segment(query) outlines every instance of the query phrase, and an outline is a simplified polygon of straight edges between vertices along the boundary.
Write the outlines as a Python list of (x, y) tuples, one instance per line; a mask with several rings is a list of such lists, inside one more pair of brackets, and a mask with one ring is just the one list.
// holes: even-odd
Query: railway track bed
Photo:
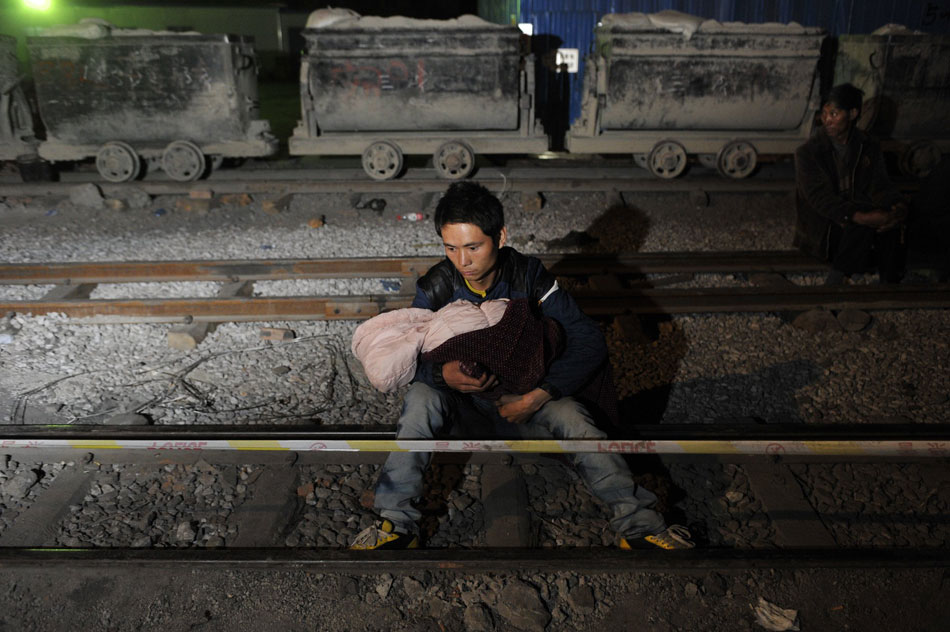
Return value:
[[(144, 573), (134, 597), (112, 596), (135, 605), (159, 592), (176, 596), (178, 585), (211, 597), (281, 599), (266, 586), (310, 586), (307, 577), (317, 577), (310, 608), (342, 620), (341, 606), (372, 611), (377, 604), (407, 620), (428, 620), (434, 607), (448, 623), (469, 616), (473, 604), (504, 625), (516, 615), (502, 605), (514, 595), (537, 605), (534, 616), (556, 629), (581, 629), (634, 616), (616, 596), (645, 582), (666, 600), (678, 598), (699, 609), (714, 602), (732, 626), (753, 620), (759, 597), (798, 610), (807, 622), (852, 621), (868, 616), (862, 599), (916, 577), (922, 599), (950, 561), (943, 536), (950, 489), (944, 456), (881, 458), (831, 452), (834, 439), (896, 439), (941, 443), (946, 431), (941, 428), (796, 428), (742, 425), (641, 429), (646, 436), (749, 438), (763, 443), (796, 435), (813, 439), (820, 456), (710, 457), (694, 454), (664, 462), (676, 486), (697, 479), (706, 481), (706, 494), (695, 494), (687, 506), (694, 528), (705, 540), (703, 548), (678, 554), (655, 551), (618, 551), (601, 531), (607, 517), (562, 464), (534, 454), (468, 453), (468, 463), (443, 461), (436, 480), (456, 480), (453, 490), (441, 485), (429, 500), (442, 496), (442, 509), (430, 508), (437, 533), (426, 550), (368, 553), (348, 552), (339, 541), (360, 526), (338, 522), (335, 501), (347, 517), (370, 514), (361, 495), (372, 478), (373, 463), (353, 464), (363, 452), (286, 453), (269, 450), (220, 452), (179, 448), (145, 452), (72, 446), (65, 451), (41, 447), (7, 449), (17, 468), (51, 472), (17, 504), (6, 494), (2, 500), (16, 515), (0, 529), (0, 575), (16, 574), (15, 594), (41, 595), (67, 577), (122, 582)], [(241, 428), (20, 428), (3, 437), (96, 436), (98, 441), (125, 436), (240, 436)], [(490, 488), (514, 480), (526, 486), (531, 512), (511, 516), (512, 506)], [(531, 530), (545, 542), (542, 548), (513, 547), (511, 519), (534, 521)], [(319, 436), (366, 436), (349, 430), (320, 427), (291, 431)], [(659, 621), (686, 621), (660, 605), (647, 609)], [(884, 491), (897, 480), (919, 484), (914, 493)], [(191, 616), (223, 620), (230, 615), (213, 608)], [(868, 495), (857, 513), (847, 504)], [(839, 505), (825, 505), (829, 487)], [(259, 434), (286, 434), (287, 430), (268, 428)], [(556, 490), (570, 492), (562, 501)], [(942, 606), (930, 611), (939, 619)]]
[[(269, 603), (273, 620), (325, 630), (327, 620), (344, 629), (462, 629), (478, 616), (489, 630), (516, 627), (502, 603), (534, 603), (548, 630), (622, 629), (635, 619), (650, 629), (754, 629), (758, 598), (799, 611), (803, 625), (819, 629), (896, 624), (924, 629), (940, 617), (942, 568), (792, 568), (779, 561), (717, 570), (609, 571), (536, 570), (529, 563), (520, 571), (402, 570), (397, 566), (365, 571), (284, 565), (150, 564), (89, 565), (51, 557), (49, 565), (0, 565), (12, 588), (1, 604), (39, 629), (55, 629), (54, 614), (73, 610), (88, 629), (108, 629), (103, 608), (70, 607), (71, 594), (96, 605), (102, 591), (111, 594), (108, 607), (140, 614), (143, 629), (158, 621), (240, 629), (253, 604)], [(170, 348), (167, 324), (145, 323), (86, 325), (58, 314), (12, 317), (12, 341), (0, 347), (0, 418), (9, 427), (51, 423), (142, 431), (196, 425), (292, 426), (318, 419), (325, 425), (391, 424), (399, 413), (399, 393), (379, 394), (364, 383), (347, 347), (357, 320), (222, 322), (193, 350)], [(773, 312), (643, 314), (632, 336), (618, 321), (604, 323), (623, 410), (632, 424), (718, 424), (740, 419), (799, 424), (941, 424), (946, 420), (948, 315), (945, 309), (881, 309), (861, 331), (798, 329)], [(27, 517), (50, 490), (63, 494), (89, 483), (89, 491), (56, 506), (63, 519), (38, 521), (56, 525), (61, 546), (181, 551), (184, 555), (222, 555), (217, 537), (232, 548), (245, 520), (236, 510), (268, 497), (303, 508), (286, 520), (274, 553), (339, 550), (369, 515), (361, 492), (372, 486), (380, 452), (359, 463), (312, 462), (274, 463), (258, 451), (231, 451), (229, 461), (187, 450), (163, 450), (155, 463), (134, 463), (116, 449), (85, 448), (47, 456), (33, 448), (0, 453), (0, 477), (6, 482), (41, 472), (22, 498), (4, 497), (10, 534), (29, 532)], [(387, 194), (383, 213), (352, 209), (348, 193), (298, 196), (288, 210), (266, 216), (257, 203), (187, 213), (159, 198), (140, 211), (79, 210), (58, 202), (2, 211), (15, 220), (0, 245), (4, 261), (217, 260), (435, 256), (439, 251), (427, 222), (405, 223), (394, 218), (412, 208), (414, 194)], [(763, 476), (752, 465), (697, 457), (693, 462), (670, 460), (670, 477), (685, 493), (672, 502), (689, 523), (709, 523), (708, 549), (769, 551), (779, 534), (760, 485), (777, 464), (785, 475), (770, 488), (773, 493), (793, 481), (800, 501), (826, 517), (821, 529), (856, 550), (939, 548), (944, 490), (930, 468), (947, 470), (942, 462), (761, 462)], [(790, 244), (788, 194), (723, 194), (697, 210), (684, 192), (625, 196), (627, 205), (606, 213), (607, 195), (549, 194), (540, 212), (523, 210), (520, 195), (505, 198), (518, 248), (527, 252), (741, 250), (779, 250)], [(558, 462), (519, 462), (538, 536), (570, 556), (572, 548), (611, 557), (606, 521), (571, 471)], [(440, 465), (435, 487), (444, 503), (433, 506), (431, 546), (441, 555), (487, 533), (482, 492), (490, 462)], [(129, 501), (153, 488), (155, 514), (147, 534), (118, 519), (109, 504)], [(382, 289), (399, 296), (402, 274), (361, 281)], [(599, 240), (590, 245), (551, 246), (574, 230)], [(262, 327), (294, 329), (293, 340), (261, 340)], [(254, 280), (257, 291), (269, 283), (337, 283), (337, 279)], [(653, 282), (690, 278), (680, 271), (646, 273)], [(121, 298), (119, 284), (103, 284), (93, 294)], [(233, 279), (187, 282), (207, 285), (211, 295)], [(705, 275), (659, 289), (706, 285)], [(151, 519), (144, 507), (128, 511), (132, 522)], [(641, 291), (634, 276), (620, 277), (627, 290)], [(99, 581), (96, 594), (82, 590), (79, 581)], [(730, 283), (746, 285), (746, 272), (734, 271)], [(38, 300), (56, 281), (14, 289), (39, 288)], [(280, 495), (262, 492), (265, 485), (286, 485)], [(278, 472), (300, 474), (300, 485), (278, 476)], [(888, 486), (873, 483), (877, 470), (889, 477)], [(295, 595), (305, 596), (306, 608), (290, 607)], [(343, 293), (362, 286), (342, 279)], [(327, 223), (314, 229), (307, 222), (324, 216)], [(146, 534), (152, 547), (131, 546)], [(210, 506), (230, 495), (231, 507)], [(900, 599), (900, 617), (887, 605)], [(60, 605), (44, 611), (37, 600)], [(802, 515), (789, 509), (782, 521)]]
[[(435, 258), (288, 260), (14, 264), (0, 266), (0, 284), (57, 284), (40, 300), (0, 301), (0, 312), (41, 314), (58, 313), (95, 323), (285, 321), (369, 318), (382, 312), (410, 306), (415, 280), (439, 259)], [(573, 292), (583, 310), (592, 315), (786, 311), (817, 309), (896, 309), (907, 308), (938, 309), (950, 306), (950, 294), (947, 285), (893, 286), (801, 287), (789, 282), (766, 287), (658, 289), (644, 275), (664, 272), (681, 274), (674, 281), (688, 279), (701, 272), (797, 272), (821, 269), (822, 265), (787, 251), (702, 254), (678, 253), (608, 256), (543, 255), (546, 265), (559, 276), (581, 277), (586, 286)], [(329, 278), (393, 278), (400, 284), (392, 292), (368, 295), (254, 297), (254, 281)], [(88, 298), (99, 283), (164, 282), (173, 281), (226, 281), (215, 298), (105, 299)]]
[[(14, 511), (0, 525), (0, 564), (64, 563), (196, 564), (233, 567), (304, 566), (316, 571), (375, 572), (383, 562), (404, 561), (408, 570), (442, 569), (469, 572), (531, 568), (537, 571), (625, 572), (632, 569), (623, 557), (636, 556), (638, 570), (725, 570), (742, 568), (935, 567), (950, 563), (942, 517), (950, 507), (947, 430), (937, 426), (802, 426), (723, 424), (715, 426), (640, 426), (628, 441), (487, 442), (469, 438), (443, 443), (394, 442), (391, 429), (357, 431), (330, 427), (175, 427), (131, 428), (6, 426), (0, 443), (11, 458), (36, 464), (59, 463), (43, 483), (21, 484), (22, 472), (6, 478), (3, 501)], [(682, 556), (613, 551), (605, 508), (579, 487), (577, 477), (551, 457), (564, 451), (622, 451), (631, 455), (641, 482), (651, 478), (667, 504), (690, 476), (706, 476), (709, 498), (688, 498), (690, 524), (703, 546)], [(389, 450), (425, 449), (437, 452), (436, 467), (443, 475), (427, 494), (423, 533), (432, 550), (418, 556), (380, 557), (343, 550), (371, 515), (367, 499), (376, 467)], [(834, 495), (846, 506), (861, 498), (865, 504), (851, 516), (827, 501), (827, 477), (836, 482)], [(875, 492), (907, 477), (924, 482), (915, 494)], [(657, 472), (636, 462), (661, 460), (672, 478), (657, 486)], [(910, 506), (918, 507), (911, 524), (901, 518)], [(600, 549), (585, 561), (575, 548)], [(878, 530), (862, 528), (857, 512)], [(481, 558), (466, 549), (487, 549)]]

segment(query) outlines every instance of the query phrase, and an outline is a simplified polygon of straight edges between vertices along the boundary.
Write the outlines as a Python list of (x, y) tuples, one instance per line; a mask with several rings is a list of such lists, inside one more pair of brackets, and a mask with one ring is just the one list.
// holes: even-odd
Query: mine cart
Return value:
[(638, 164), (660, 177), (673, 178), (683, 173), (690, 155), (728, 177), (743, 178), (752, 173), (761, 154), (789, 154), (810, 135), (819, 98), (818, 64), (824, 31), (795, 24), (722, 23), (673, 12), (654, 13), (607, 14), (596, 27), (593, 56), (587, 60), (582, 111), (567, 135), (566, 144), (571, 153), (632, 153)]
[(276, 152), (278, 142), (269, 132), (269, 122), (258, 119), (256, 64), (251, 39), (221, 34), (180, 33), (117, 29), (98, 22), (53, 28), (27, 40), (41, 118), (48, 134), (38, 153), (48, 161), (77, 160), (95, 156), (97, 169), (106, 180), (117, 182), (134, 179), (141, 173), (143, 160), (149, 169), (162, 168), (170, 178), (181, 181), (195, 180), (205, 174), (211, 164), (225, 157), (265, 156)]
[(850, 82), (865, 92), (865, 103), (859, 125), (881, 139), (883, 148), (900, 154), (899, 166), (907, 175), (926, 176), (941, 159), (941, 154), (950, 152), (950, 35), (916, 33), (892, 25), (869, 35), (839, 35), (835, 62), (834, 83)]
[(307, 46), (300, 72), (302, 117), (289, 142), (290, 154), (325, 155), (362, 155), (363, 169), (375, 180), (395, 179), (402, 170), (404, 155), (432, 154), (436, 170), (447, 179), (461, 179), (472, 173), (476, 154), (535, 153), (548, 149), (547, 138), (535, 120), (532, 97), (534, 89), (533, 65), (520, 53), (518, 28), (491, 24), (471, 15), (451, 20), (419, 20), (400, 17), (360, 17), (349, 11), (315, 11), (303, 33)]
[(21, 87), (16, 54), (16, 39), (10, 36), (0, 35), (0, 160), (25, 159), (35, 153), (35, 142), (33, 136), (32, 114)]

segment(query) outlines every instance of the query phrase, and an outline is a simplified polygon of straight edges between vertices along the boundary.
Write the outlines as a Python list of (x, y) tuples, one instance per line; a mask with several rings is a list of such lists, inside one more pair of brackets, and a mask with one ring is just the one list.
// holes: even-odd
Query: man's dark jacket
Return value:
[[(539, 259), (523, 255), (509, 247), (499, 249), (496, 278), (484, 297), (472, 292), (452, 263), (446, 259), (432, 267), (417, 283), (417, 291), (412, 307), (436, 310), (456, 300), (465, 299), (478, 304), (485, 300), (528, 298), (533, 305), (539, 305), (541, 315), (556, 320), (564, 332), (564, 350), (551, 364), (542, 386), (556, 397), (575, 394), (589, 382), (606, 363), (607, 349), (603, 335), (595, 323), (581, 311), (571, 296), (563, 290), (556, 287), (556, 279), (544, 267)], [(419, 362), (415, 379), (437, 387), (445, 387), (441, 377), (441, 365), (423, 362)]]
[(804, 252), (825, 260), (832, 260), (834, 249), (844, 227), (849, 224), (854, 213), (879, 208), (888, 208), (902, 200), (900, 193), (891, 183), (887, 175), (882, 153), (877, 142), (857, 128), (852, 130), (848, 143), (844, 162), (851, 173), (851, 191), (841, 191), (835, 153), (830, 136), (820, 127), (815, 135), (797, 149), (795, 154), (797, 217), (794, 245)]

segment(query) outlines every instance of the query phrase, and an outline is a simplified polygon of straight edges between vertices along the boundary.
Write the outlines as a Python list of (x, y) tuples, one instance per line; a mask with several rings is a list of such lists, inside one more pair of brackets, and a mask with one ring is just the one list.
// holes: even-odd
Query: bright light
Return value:
[(52, 0), (23, 0), (24, 3), (28, 8), (40, 11), (46, 11), (50, 9), (52, 5)]

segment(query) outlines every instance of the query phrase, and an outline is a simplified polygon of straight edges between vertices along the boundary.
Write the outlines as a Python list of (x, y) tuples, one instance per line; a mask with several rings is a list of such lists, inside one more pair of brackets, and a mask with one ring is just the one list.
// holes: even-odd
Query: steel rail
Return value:
[[(137, 189), (153, 195), (185, 195), (194, 190), (212, 190), (217, 194), (264, 194), (363, 193), (372, 194), (395, 193), (441, 193), (451, 182), (438, 177), (433, 170), (411, 170), (404, 178), (382, 181), (371, 180), (360, 171), (341, 169), (297, 169), (293, 170), (237, 170), (215, 174), (207, 180), (196, 182), (178, 182), (167, 179), (150, 179), (126, 183), (102, 183), (98, 175), (90, 173), (87, 177), (70, 177), (70, 181), (38, 183), (0, 183), (0, 196), (12, 197), (58, 195), (68, 195), (70, 189), (82, 182), (95, 182), (107, 196), (117, 196), (128, 190)], [(660, 180), (634, 168), (607, 167), (603, 168), (554, 167), (550, 168), (481, 169), (472, 179), (497, 192), (583, 192), (616, 190), (627, 192), (686, 192), (699, 190), (709, 192), (790, 192), (794, 190), (794, 181), (787, 177), (736, 180), (715, 176), (702, 176), (673, 180)]]
[[(913, 309), (947, 309), (950, 305), (950, 284), (883, 286), (805, 287), (791, 285), (764, 289), (743, 287), (684, 289), (649, 289), (598, 291), (580, 290), (572, 292), (580, 307), (590, 315), (607, 316), (625, 313), (645, 314), (724, 313), (800, 311), (818, 308), (837, 310), (848, 308), (874, 310)], [(251, 297), (235, 296), (196, 298), (128, 299), (82, 299), (0, 300), (0, 313), (12, 312), (37, 315), (57, 313), (96, 324), (111, 323), (144, 323), (242, 322), (320, 320), (363, 320), (385, 311), (411, 306), (412, 296), (401, 294), (371, 295)]]
[(833, 310), (850, 309), (882, 310), (901, 309), (944, 309), (950, 306), (950, 284), (919, 285), (816, 286), (812, 287), (791, 285), (765, 288), (739, 287), (685, 289), (652, 289), (599, 292), (580, 290), (571, 292), (579, 304), (590, 315), (613, 315), (624, 312), (648, 314), (802, 311), (817, 308)]
[[(42, 438), (79, 439), (85, 438), (118, 439), (158, 438), (185, 433), (191, 438), (206, 439), (226, 438), (248, 440), (271, 439), (395, 439), (395, 428), (391, 425), (369, 425), (356, 427), (345, 424), (326, 425), (317, 423), (256, 425), (238, 424), (152, 425), (117, 426), (97, 424), (0, 424), (0, 440)], [(731, 422), (711, 424), (639, 424), (631, 426), (626, 437), (639, 439), (647, 436), (664, 440), (761, 440), (785, 437), (800, 441), (841, 440), (898, 440), (903, 439), (950, 441), (950, 425), (938, 424), (893, 423), (807, 424)]]
[(704, 572), (713, 570), (782, 569), (805, 569), (945, 568), (950, 565), (950, 548), (848, 548), (826, 547), (774, 549), (726, 549), (700, 548), (684, 551), (641, 550), (625, 551), (609, 548), (565, 548), (543, 549), (519, 548), (437, 549), (357, 551), (333, 549), (277, 548), (207, 548), (203, 549), (159, 548), (60, 548), (0, 547), (0, 568), (76, 567), (115, 570), (127, 568), (255, 569), (297, 569), (315, 572), (375, 573), (391, 572), (394, 568), (408, 572), (429, 571), (473, 573), (524, 572), (609, 572), (613, 573), (668, 572)]
[[(372, 278), (410, 277), (423, 274), (443, 257), (384, 258), (215, 260), (88, 262), (0, 263), (0, 284), (54, 284), (203, 281), (278, 280), (293, 279)], [(535, 255), (556, 275), (609, 274), (621, 275), (667, 273), (805, 272), (825, 269), (828, 265), (796, 251), (738, 251), (722, 252), (619, 253), (615, 255), (553, 254)]]
[(377, 427), (361, 431), (328, 430), (319, 426), (301, 427), (272, 426), (257, 428), (242, 426), (145, 426), (121, 428), (96, 426), (0, 426), (0, 446), (5, 450), (68, 448), (83, 450), (154, 450), (345, 452), (403, 452), (510, 453), (533, 454), (600, 452), (631, 454), (815, 456), (883, 456), (913, 459), (950, 457), (950, 427), (929, 425), (763, 425), (664, 425), (640, 426), (630, 430), (636, 434), (623, 439), (547, 439), (451, 438), (427, 440), (397, 440), (393, 431)]

